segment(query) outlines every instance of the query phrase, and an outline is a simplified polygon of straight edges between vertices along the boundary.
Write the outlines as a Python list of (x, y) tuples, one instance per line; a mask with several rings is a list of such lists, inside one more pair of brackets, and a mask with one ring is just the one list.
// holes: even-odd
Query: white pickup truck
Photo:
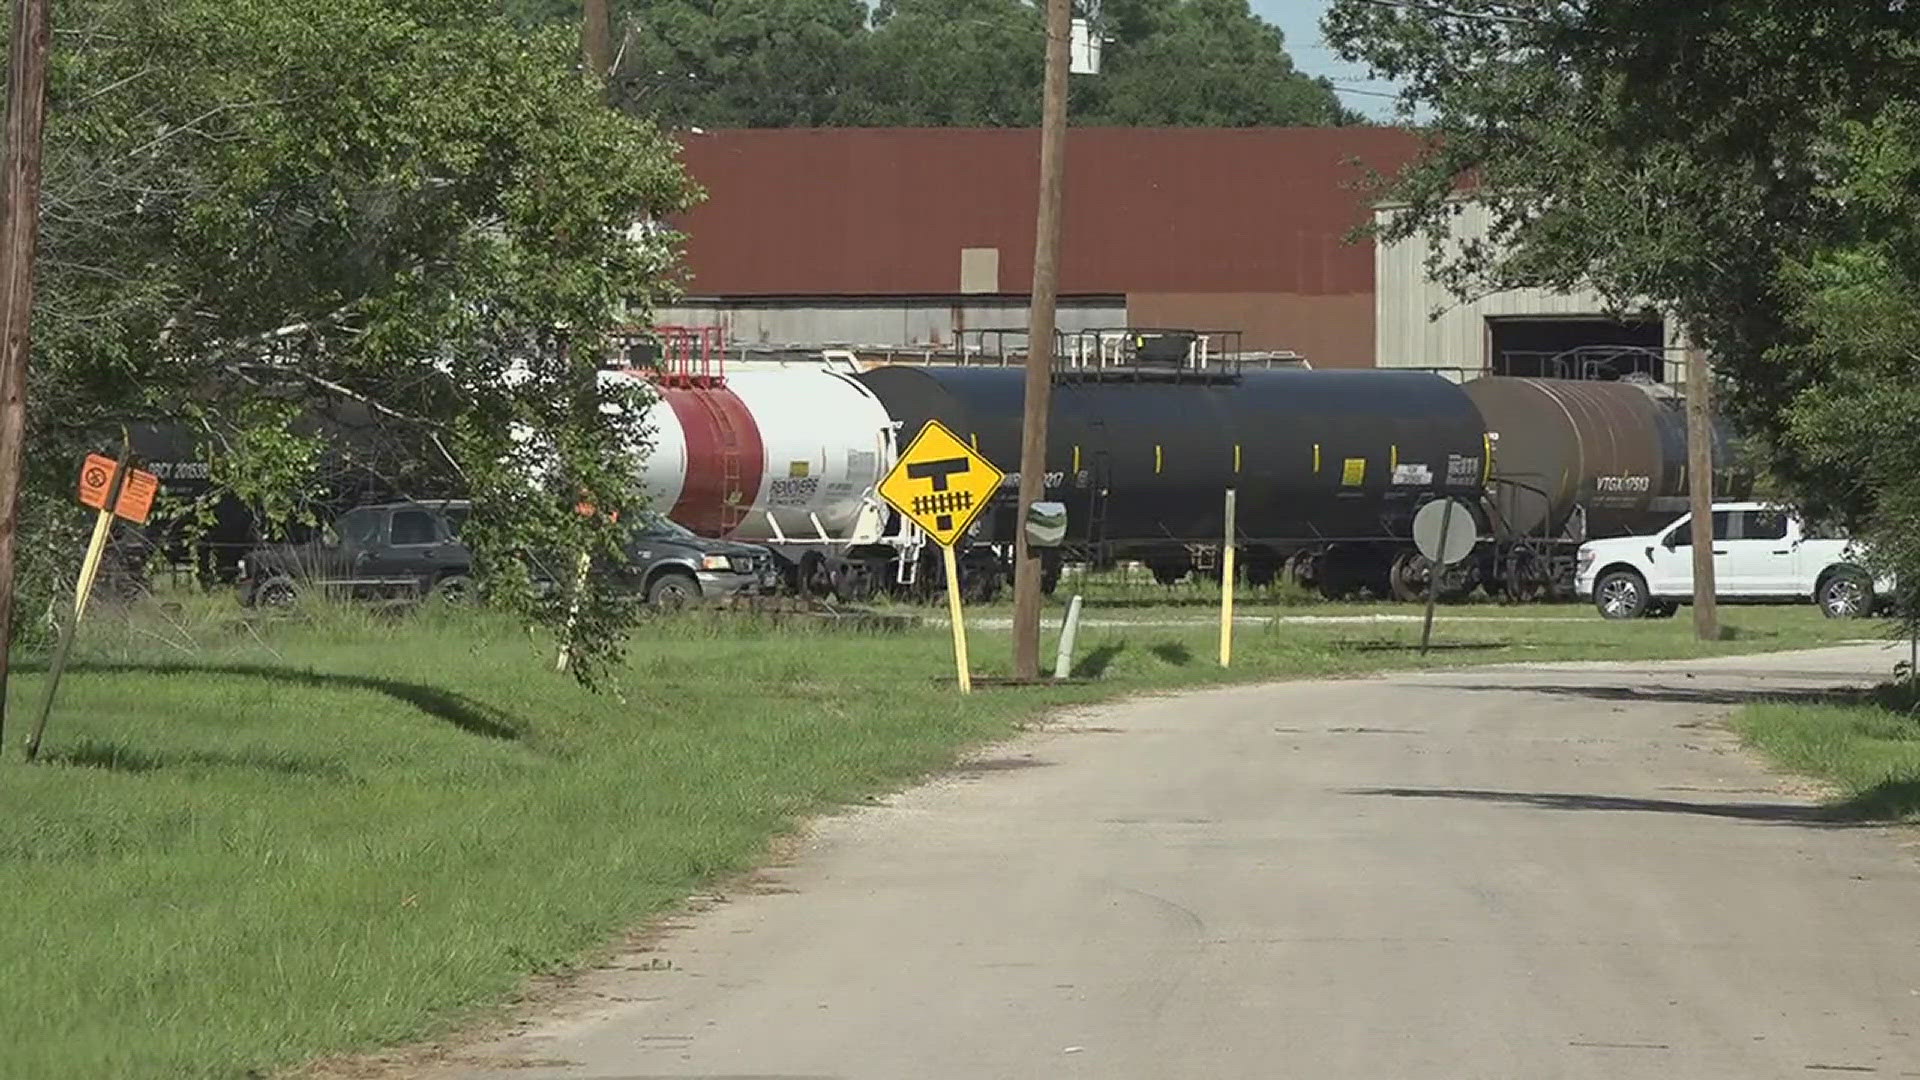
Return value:
[[(1793, 511), (1766, 503), (1717, 503), (1713, 512), (1715, 590), (1718, 598), (1728, 602), (1803, 602), (1811, 598), (1832, 619), (1871, 616), (1892, 583), (1876, 580), (1857, 562), (1858, 549), (1849, 539), (1807, 527)], [(1577, 551), (1576, 587), (1581, 595), (1592, 597), (1601, 614), (1609, 619), (1668, 616), (1691, 597), (1693, 584), (1691, 516), (1687, 514), (1653, 535), (1589, 541)]]

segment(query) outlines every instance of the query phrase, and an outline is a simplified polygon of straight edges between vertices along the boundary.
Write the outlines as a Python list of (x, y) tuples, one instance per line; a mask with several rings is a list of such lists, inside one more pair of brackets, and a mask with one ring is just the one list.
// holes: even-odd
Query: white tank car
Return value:
[(758, 426), (766, 464), (754, 504), (733, 534), (744, 540), (819, 539), (822, 529), (830, 540), (869, 543), (879, 537), (885, 519), (873, 490), (895, 461), (893, 422), (876, 396), (857, 379), (822, 366), (781, 371), (739, 372), (728, 376), (728, 386), (742, 401)]
[(754, 541), (815, 541), (869, 543), (879, 537), (886, 519), (872, 491), (895, 459), (892, 422), (876, 397), (858, 380), (823, 366), (730, 373), (718, 386), (660, 386), (645, 421), (649, 446), (639, 473), (653, 506), (696, 533)]

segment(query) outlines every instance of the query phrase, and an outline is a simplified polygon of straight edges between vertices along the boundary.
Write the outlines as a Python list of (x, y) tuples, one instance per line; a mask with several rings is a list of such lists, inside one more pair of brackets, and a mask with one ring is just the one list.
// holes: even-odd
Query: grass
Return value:
[(1883, 687), (1869, 693), (1808, 701), (1750, 704), (1736, 718), (1735, 724), (1747, 741), (1784, 769), (1826, 780), (1839, 791), (1832, 808), (1841, 816), (1857, 820), (1920, 822), (1920, 694), (1912, 683)]
[[(31, 657), (13, 686), (0, 799), (0, 1074), (44, 1078), (261, 1076), (311, 1059), (430, 1035), (508, 997), (528, 974), (561, 968), (707, 883), (749, 867), (801, 819), (909, 783), (1056, 706), (1175, 686), (1486, 661), (1659, 658), (1823, 644), (1862, 630), (1821, 620), (1810, 608), (1729, 611), (1740, 639), (1698, 646), (1683, 619), (1620, 625), (1588, 615), (1525, 625), (1439, 620), (1439, 653), (1420, 659), (1417, 623), (1283, 625), (1242, 629), (1232, 673), (1216, 667), (1209, 627), (1089, 626), (1082, 634), (1076, 684), (954, 694), (946, 630), (935, 625), (897, 633), (832, 631), (747, 616), (689, 616), (642, 627), (618, 695), (590, 695), (551, 671), (551, 656), (515, 627), (479, 614), (400, 618), (355, 611), (254, 626), (221, 600), (102, 613), (90, 623), (37, 766), (20, 763), (16, 745), (42, 687)], [(982, 675), (1005, 673), (1008, 634), (976, 631), (972, 649)]]

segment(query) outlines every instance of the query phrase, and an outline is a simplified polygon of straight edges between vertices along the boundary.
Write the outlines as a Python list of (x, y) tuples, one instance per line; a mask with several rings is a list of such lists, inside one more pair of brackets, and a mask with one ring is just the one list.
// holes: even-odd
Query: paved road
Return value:
[(791, 863), (586, 982), (583, 1001), (484, 1049), (449, 1075), (530, 1079), (591, 1077), (1152, 1078), (1753, 1080), (1840, 1075), (1920, 1077), (1920, 860), (1905, 832), (1826, 823), (1797, 784), (1766, 775), (1711, 721), (1745, 695), (1872, 681), (1891, 669), (1894, 654), (1857, 648), (1654, 667), (1542, 666), (1240, 689), (1139, 701), (1068, 718), (959, 776), (823, 824)]

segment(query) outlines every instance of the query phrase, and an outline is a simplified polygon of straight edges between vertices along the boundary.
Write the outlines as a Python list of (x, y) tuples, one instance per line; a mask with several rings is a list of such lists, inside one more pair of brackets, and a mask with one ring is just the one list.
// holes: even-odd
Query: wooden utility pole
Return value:
[(0, 727), (4, 722), (13, 628), (16, 543), (26, 432), (26, 394), (38, 235), (46, 71), (49, 40), (49, 0), (13, 0), (6, 111), (6, 135), (0, 197)]
[(597, 83), (605, 84), (609, 80), (612, 64), (611, 34), (608, 0), (584, 0), (582, 34), (583, 63), (588, 73)]
[(1712, 511), (1714, 490), (1712, 443), (1710, 363), (1704, 351), (1689, 352), (1687, 392), (1688, 476), (1690, 504), (1693, 571), (1693, 613), (1697, 637), (1704, 642), (1718, 640), (1717, 597), (1713, 555), (1715, 542)]
[(1029, 546), (1025, 526), (1032, 503), (1042, 500), (1047, 466), (1047, 425), (1055, 340), (1059, 253), (1061, 238), (1071, 11), (1071, 0), (1047, 0), (1047, 41), (1040, 156), (1040, 182), (1024, 403), (1022, 449), (1015, 544), (1014, 675), (1018, 680), (1039, 678), (1042, 562), (1040, 553)]

